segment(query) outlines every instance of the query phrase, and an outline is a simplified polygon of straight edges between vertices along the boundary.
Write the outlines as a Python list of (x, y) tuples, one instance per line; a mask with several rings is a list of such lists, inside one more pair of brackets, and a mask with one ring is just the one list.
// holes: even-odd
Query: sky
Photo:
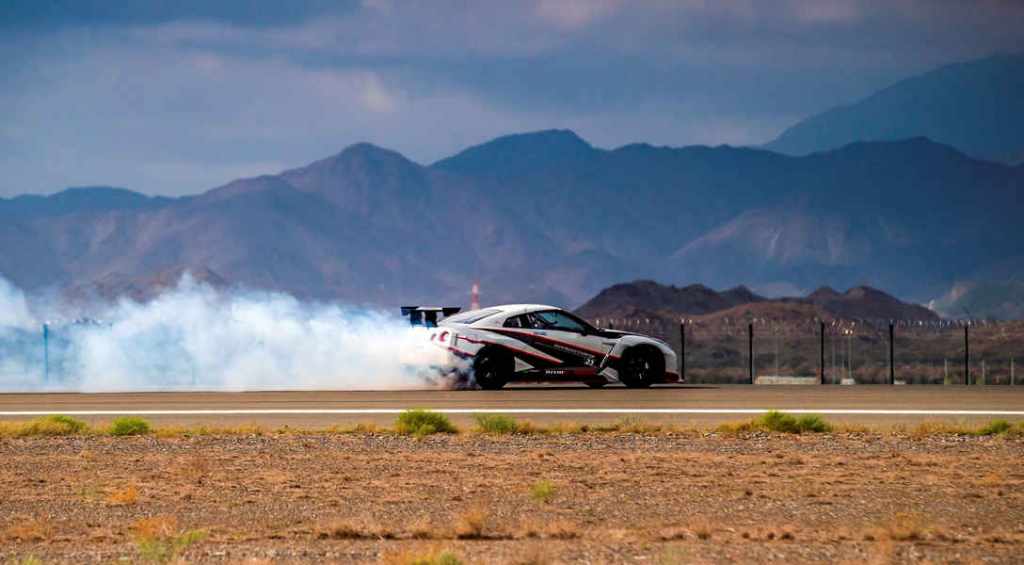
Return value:
[(850, 103), (903, 78), (946, 64), (1024, 49), (1024, 1), (853, 0), (665, 0), (392, 1), (250, 0), (1, 0), (0, 19), (0, 198), (25, 193), (53, 193), (70, 186), (113, 185), (151, 194), (177, 195), (201, 192), (240, 177), (274, 173), (338, 153), (350, 144), (367, 140), (427, 164), (502, 134), (553, 128), (570, 128), (597, 147), (612, 148), (634, 142), (673, 146), (766, 143), (800, 119), (838, 105)]

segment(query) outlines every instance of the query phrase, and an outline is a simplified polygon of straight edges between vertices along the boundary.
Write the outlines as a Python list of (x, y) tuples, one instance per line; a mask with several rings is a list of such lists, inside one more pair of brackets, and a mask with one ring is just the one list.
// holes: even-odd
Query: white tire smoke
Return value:
[(89, 311), (97, 313), (92, 320), (49, 322), (47, 336), (43, 335), (44, 318), (32, 312), (46, 310), (0, 278), (0, 391), (51, 391), (220, 390), (335, 389), (392, 390), (444, 386), (439, 369), (445, 358), (441, 350), (430, 345), (426, 329), (410, 327), (397, 313), (325, 303), (308, 303), (280, 293), (217, 290), (186, 277), (173, 289), (144, 304), (123, 299), (113, 304), (90, 305)]

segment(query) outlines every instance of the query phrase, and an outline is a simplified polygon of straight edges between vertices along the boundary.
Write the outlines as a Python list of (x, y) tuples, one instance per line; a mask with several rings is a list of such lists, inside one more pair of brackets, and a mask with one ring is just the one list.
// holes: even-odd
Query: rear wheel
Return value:
[(514, 359), (509, 355), (498, 349), (486, 349), (478, 354), (474, 359), (473, 368), (474, 379), (479, 387), (486, 390), (497, 390), (502, 388), (509, 380), (514, 367)]
[(630, 388), (646, 388), (651, 386), (656, 379), (660, 379), (664, 372), (664, 357), (659, 351), (651, 347), (633, 347), (626, 351), (621, 360), (619, 372), (620, 380), (624, 385)]

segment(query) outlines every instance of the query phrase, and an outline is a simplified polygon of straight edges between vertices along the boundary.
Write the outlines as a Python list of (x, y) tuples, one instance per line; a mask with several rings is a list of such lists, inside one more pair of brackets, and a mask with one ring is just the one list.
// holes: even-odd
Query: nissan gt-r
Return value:
[(581, 382), (596, 388), (619, 382), (630, 388), (645, 388), (654, 384), (681, 382), (677, 369), (677, 357), (673, 350), (661, 340), (633, 333), (597, 328), (564, 309), (541, 305), (502, 305), (455, 314), (438, 322), (431, 330), (429, 340), (448, 354), (450, 365), (467, 368), (458, 372), (461, 385), (493, 390), (512, 382)]

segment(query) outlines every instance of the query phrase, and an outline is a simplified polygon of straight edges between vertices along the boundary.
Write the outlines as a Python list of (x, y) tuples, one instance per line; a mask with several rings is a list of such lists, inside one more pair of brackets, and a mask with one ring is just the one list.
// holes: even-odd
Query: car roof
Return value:
[[(490, 326), (495, 323), (499, 323), (510, 317), (532, 312), (548, 310), (564, 310), (564, 309), (552, 306), (539, 304), (507, 304), (483, 307), (478, 310), (472, 310), (461, 313), (454, 318), (468, 315), (474, 312), (492, 312), (483, 317), (474, 320), (467, 325), (472, 326)], [(451, 320), (451, 318), (447, 318), (445, 321)], [(452, 322), (455, 323), (465, 323), (463, 322)]]

